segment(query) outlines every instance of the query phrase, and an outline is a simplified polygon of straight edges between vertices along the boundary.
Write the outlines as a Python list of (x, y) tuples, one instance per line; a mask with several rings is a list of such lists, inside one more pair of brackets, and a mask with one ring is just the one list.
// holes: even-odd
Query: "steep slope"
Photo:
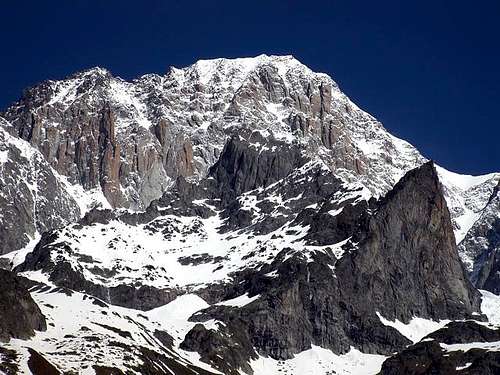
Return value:
[(500, 293), (500, 280), (498, 271), (500, 270), (500, 254), (497, 253), (500, 249), (500, 181), (492, 193), (486, 207), (481, 211), (481, 215), (469, 231), (459, 247), (471, 272), (471, 278), (475, 285), (479, 288), (488, 290), (498, 294)]
[[(404, 173), (426, 161), (411, 145), (390, 135), (376, 119), (360, 109), (347, 98), (329, 76), (314, 72), (290, 56), (260, 56), (253, 58), (202, 60), (186, 68), (180, 69), (173, 68), (164, 76), (150, 74), (130, 82), (114, 77), (106, 69), (96, 68), (76, 74), (62, 81), (47, 81), (26, 91), (21, 99), (4, 113), (10, 132), (17, 134), (39, 150), (57, 173), (66, 177), (73, 187), (80, 186), (89, 191), (101, 190), (112, 207), (127, 207), (142, 210), (169, 188), (177, 177), (181, 176), (193, 181), (203, 178), (218, 158), (227, 138), (237, 133), (246, 139), (257, 131), (265, 138), (272, 137), (288, 143), (298, 144), (306, 155), (318, 157), (345, 182), (362, 182), (375, 197), (385, 194)], [(479, 177), (470, 181), (452, 173), (439, 169), (454, 222), (458, 243), (464, 237), (486, 202), (499, 175)], [(254, 141), (257, 148), (262, 142)]]
[[(174, 348), (174, 338), (163, 330), (172, 328), (161, 324), (162, 320), (153, 312), (141, 315), (138, 311), (110, 306), (90, 296), (57, 288), (48, 283), (36, 285), (31, 289), (31, 293), (47, 318), (47, 330), (28, 340), (13, 339), (8, 343), (0, 345), (0, 371), (4, 370), (7, 374), (56, 374), (67, 373), (90, 374), (150, 374), (209, 375), (215, 373), (189, 353), (177, 352)], [(164, 307), (161, 312), (163, 318), (170, 317), (169, 313), (172, 307)], [(184, 309), (188, 312), (190, 307), (185, 304)], [(170, 323), (175, 324), (175, 320), (169, 319)], [(172, 329), (171, 334), (176, 335), (176, 331)]]
[[(437, 168), (444, 190), (453, 220), (457, 244), (461, 243), (476, 221), (481, 218), (482, 212), (486, 207), (494, 190), (496, 185), (500, 182), (500, 173), (493, 173), (481, 176), (470, 176), (457, 174), (446, 170), (438, 166)], [(462, 259), (468, 265), (470, 264), (461, 248)]]

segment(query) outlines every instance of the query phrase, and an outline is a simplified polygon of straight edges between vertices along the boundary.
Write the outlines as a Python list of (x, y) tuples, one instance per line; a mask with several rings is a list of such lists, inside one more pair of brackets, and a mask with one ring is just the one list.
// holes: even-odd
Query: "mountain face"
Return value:
[(27, 143), (9, 134), (3, 121), (0, 125), (0, 205), (1, 209), (0, 220), (0, 234), (2, 241), (0, 241), (0, 255), (23, 247), (38, 234), (80, 219), (80, 209), (64, 183), (53, 170), (42, 155)]
[[(436, 332), (433, 344), (421, 338), (440, 328), (453, 332), (447, 345), (459, 342), (461, 328), (445, 323), (475, 319), (472, 330), (482, 330), (483, 320), (498, 322), (476, 287), (498, 293), (500, 286), (497, 275), (500, 228), (499, 173), (473, 177), (454, 174), (425, 159), (413, 146), (389, 134), (378, 121), (351, 102), (328, 75), (313, 72), (290, 56), (261, 56), (255, 58), (205, 60), (183, 69), (172, 68), (165, 76), (147, 75), (128, 83), (96, 67), (61, 81), (47, 81), (25, 91), (21, 99), (1, 114), (0, 121), (0, 253), (3, 266), (24, 277), (20, 310), (30, 318), (19, 322), (21, 333), (7, 332), (2, 338), (10, 343), (0, 346), (1, 370), (7, 373), (37, 373), (49, 367), (53, 372), (171, 374), (258, 374), (399, 373), (418, 361), (429, 364), (419, 375), (458, 368), (467, 359), (491, 371), (500, 358), (479, 348), (475, 356), (454, 355), (451, 361), (442, 353), (443, 338)], [(17, 276), (5, 270), (7, 290), (15, 290)], [(472, 334), (460, 344), (477, 342)]]
[(499, 263), (500, 259), (497, 253), (500, 248), (500, 182), (495, 188), (489, 199), (487, 204), (481, 213), (480, 219), (476, 221), (464, 239), (460, 244), (460, 249), (468, 263), (467, 264), (471, 272), (471, 279), (478, 288), (489, 290), (497, 294), (500, 293)]

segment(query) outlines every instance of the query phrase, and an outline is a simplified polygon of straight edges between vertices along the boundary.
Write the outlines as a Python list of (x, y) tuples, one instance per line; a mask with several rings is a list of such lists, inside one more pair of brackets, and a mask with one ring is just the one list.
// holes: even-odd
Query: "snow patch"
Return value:
[(42, 236), (36, 231), (35, 237), (31, 238), (28, 244), (23, 248), (0, 256), (0, 258), (7, 259), (12, 269), (13, 269), (25, 261), (26, 255), (32, 252), (38, 243)]
[(9, 155), (9, 151), (7, 150), (2, 150), (4, 151), (0, 151), (0, 165), (1, 165), (5, 163), (9, 160), (8, 153)]
[(465, 365), (456, 367), (456, 371), (464, 370), (465, 369), (471, 366), (472, 364), (472, 362), (467, 362)]
[(461, 344), (448, 344), (440, 343), (439, 346), (448, 352), (462, 351), (465, 352), (472, 349), (484, 349), (490, 351), (500, 351), (500, 340), (495, 342), (476, 342)]
[(327, 374), (350, 375), (373, 375), (379, 372), (382, 364), (387, 357), (381, 355), (367, 354), (361, 352), (352, 347), (348, 353), (341, 355), (337, 355), (327, 349), (312, 345), (310, 349), (297, 354), (294, 358), (283, 361), (275, 360), (269, 357), (260, 357), (250, 363), (255, 375), (282, 375), (289, 374), (312, 375)]
[(232, 299), (223, 301), (216, 304), (217, 305), (221, 306), (242, 307), (247, 305), (256, 300), (260, 297), (260, 295), (256, 295), (252, 297), (249, 297), (247, 292), (247, 294), (242, 295)]
[(481, 311), (487, 316), (489, 323), (500, 325), (500, 296), (485, 290), (480, 290), (482, 296), (481, 307)]
[(398, 320), (392, 321), (385, 319), (378, 311), (376, 313), (382, 323), (383, 324), (394, 328), (404, 336), (410, 340), (414, 343), (419, 342), (422, 338), (435, 331), (443, 327), (451, 321), (449, 320), (434, 321), (417, 317), (412, 318), (410, 322), (406, 324)]

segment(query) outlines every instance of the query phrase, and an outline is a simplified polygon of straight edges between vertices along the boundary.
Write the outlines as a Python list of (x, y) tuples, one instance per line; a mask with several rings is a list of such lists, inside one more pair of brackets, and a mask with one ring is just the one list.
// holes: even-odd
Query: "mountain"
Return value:
[[(128, 82), (99, 67), (57, 81), (47, 81), (25, 91), (21, 99), (0, 115), (1, 213), (0, 224), (2, 263), (9, 277), (22, 283), (47, 320), (47, 329), (31, 337), (7, 334), (8, 343), (0, 345), (4, 372), (41, 373), (45, 371), (87, 373), (258, 374), (396, 373), (413, 361), (419, 340), (435, 330), (435, 344), (444, 340), (437, 329), (473, 319), (479, 330), (484, 319), (497, 323), (489, 308), (485, 317), (485, 297), (475, 287), (498, 293), (497, 264), (500, 172), (477, 177), (452, 173), (426, 159), (412, 145), (391, 135), (377, 120), (352, 103), (328, 75), (314, 72), (290, 56), (260, 56), (253, 58), (202, 60), (184, 69), (171, 68), (164, 76), (150, 74)], [(436, 358), (421, 358), (429, 372), (443, 353), (434, 349)], [(499, 359), (494, 353), (488, 362), (480, 352), (483, 369)], [(458, 356), (448, 367), (466, 359)], [(472, 334), (463, 343), (476, 340)]]

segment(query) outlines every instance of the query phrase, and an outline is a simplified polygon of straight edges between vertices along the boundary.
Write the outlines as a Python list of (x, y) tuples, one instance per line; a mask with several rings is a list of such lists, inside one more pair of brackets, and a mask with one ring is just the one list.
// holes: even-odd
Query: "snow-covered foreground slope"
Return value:
[[(182, 338), (194, 324), (187, 319), (193, 314), (209, 306), (206, 302), (196, 295), (183, 295), (165, 306), (143, 313), (134, 310), (106, 305), (90, 296), (79, 293), (67, 294), (55, 287), (35, 287), (31, 293), (48, 319), (49, 330), (38, 334), (30, 341), (13, 340), (2, 347), (14, 350), (19, 354), (20, 374), (31, 374), (27, 364), (30, 355), (27, 348), (34, 349), (58, 368), (65, 371), (75, 371), (81, 374), (94, 374), (94, 366), (117, 368), (139, 368), (145, 363), (141, 359), (143, 347), (154, 350), (186, 366), (191, 364), (216, 374), (216, 370), (199, 361), (199, 356), (194, 353), (182, 351), (179, 347)], [(253, 360), (251, 366), (255, 375), (300, 374), (328, 374), (334, 372), (340, 375), (354, 374), (365, 375), (377, 374), (383, 361), (388, 357), (378, 355), (364, 354), (353, 348), (346, 355), (336, 355), (329, 350), (314, 346), (289, 360), (281, 361), (263, 357)], [(158, 331), (166, 332), (172, 336), (174, 345), (169, 347), (154, 335)], [(427, 329), (420, 330), (417, 328), (412, 330), (421, 337), (431, 332)], [(205, 323), (209, 329), (217, 330), (218, 322)], [(159, 361), (158, 366), (168, 369), (168, 364)], [(40, 275), (31, 275), (33, 279), (40, 279)], [(433, 321), (428, 321), (427, 325), (432, 325)]]
[[(32, 340), (13, 340), (8, 344), (3, 344), (2, 348), (13, 350), (19, 355), (15, 363), (19, 363), (19, 374), (32, 374), (27, 364), (30, 356), (28, 348), (34, 349), (59, 370), (72, 371), (81, 374), (94, 374), (96, 367), (106, 367), (132, 371), (139, 371), (148, 362), (144, 358), (145, 348), (156, 352), (187, 368), (196, 366), (213, 374), (221, 373), (200, 361), (198, 354), (178, 349), (182, 338), (195, 324), (187, 320), (192, 314), (209, 306), (206, 302), (196, 295), (184, 295), (162, 307), (146, 312), (112, 306), (95, 300), (94, 297), (79, 293), (66, 294), (60, 289), (53, 287), (35, 287), (32, 291), (32, 295), (47, 318), (49, 327), (46, 332), (38, 333)], [(363, 375), (373, 375), (378, 373), (385, 356), (364, 354), (353, 348), (350, 352), (344, 355), (336, 355), (328, 350), (313, 346), (310, 350), (304, 351), (291, 360), (279, 361), (264, 357), (253, 360), (251, 366), (255, 375), (304, 374), (328, 374), (333, 371), (340, 375), (356, 374)], [(171, 371), (175, 374), (180, 369), (165, 360), (156, 360), (157, 371)], [(174, 339), (171, 347), (160, 339), (159, 331), (167, 333)], [(210, 329), (217, 330), (219, 322), (208, 322), (204, 324)], [(39, 279), (38, 275), (31, 275)]]
[[(19, 374), (32, 374), (27, 364), (30, 356), (28, 348), (34, 349), (59, 370), (70, 371), (81, 374), (94, 374), (100, 366), (137, 372), (148, 371), (174, 371), (178, 368), (169, 364), (169, 359), (178, 366), (185, 367), (185, 372), (191, 366), (197, 366), (208, 370), (212, 373), (219, 373), (200, 361), (194, 353), (185, 353), (178, 349), (178, 336), (195, 324), (187, 321), (188, 317), (197, 310), (207, 306), (199, 303), (196, 296), (182, 296), (182, 301), (174, 301), (158, 310), (142, 313), (136, 310), (107, 305), (91, 296), (54, 287), (45, 279), (46, 283), (33, 288), (31, 294), (42, 310), (47, 319), (48, 331), (39, 333), (31, 340), (12, 340), (2, 347), (16, 351), (19, 355), (16, 362), (19, 366)], [(179, 311), (178, 303), (182, 303), (182, 314), (175, 314), (175, 310)], [(30, 275), (34, 279), (44, 279), (39, 275)], [(172, 335), (173, 339), (170, 344), (168, 335)]]
[[(32, 295), (47, 318), (49, 329), (30, 340), (12, 340), (1, 348), (13, 350), (19, 355), (14, 363), (19, 363), (19, 374), (32, 374), (27, 365), (30, 354), (28, 348), (33, 349), (60, 370), (76, 372), (80, 374), (94, 374), (95, 366), (136, 370), (148, 363), (144, 347), (183, 366), (204, 369), (212, 374), (220, 373), (199, 360), (199, 355), (179, 349), (182, 337), (196, 324), (188, 321), (190, 316), (210, 305), (195, 294), (184, 295), (164, 306), (145, 312), (108, 305), (86, 294), (66, 292), (56, 287), (40, 285), (32, 288)], [(267, 357), (256, 358), (250, 363), (255, 375), (304, 374), (318, 375), (335, 373), (341, 375), (377, 375), (387, 356), (364, 354), (352, 347), (347, 354), (337, 355), (326, 349), (313, 345), (311, 349), (305, 351), (288, 360), (277, 360)], [(408, 324), (390, 322), (381, 317), (384, 324), (392, 325), (418, 343), (425, 336), (445, 326), (449, 322), (436, 322), (417, 318)], [(500, 297), (483, 290), (482, 310), (486, 315), (490, 323), (499, 326)], [(456, 344), (452, 345), (441, 344), (444, 350), (451, 352), (461, 350), (467, 351), (476, 348), (494, 351), (500, 350), (500, 342)], [(157, 360), (154, 364), (158, 371), (179, 371), (178, 367), (165, 360)], [(217, 330), (220, 323), (215, 321), (204, 323), (209, 330)], [(49, 283), (42, 275), (26, 275), (32, 278)], [(160, 335), (159, 330), (171, 336), (171, 344)]]

